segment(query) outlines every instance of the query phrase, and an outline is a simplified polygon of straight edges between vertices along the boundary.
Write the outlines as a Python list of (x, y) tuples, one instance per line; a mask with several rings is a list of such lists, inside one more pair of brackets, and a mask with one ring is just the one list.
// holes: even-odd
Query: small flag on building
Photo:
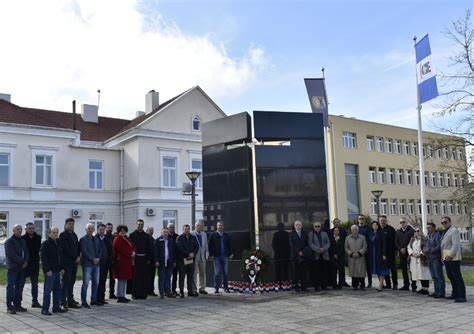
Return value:
[(313, 79), (304, 79), (313, 114), (314, 113), (323, 113), (323, 123), (324, 127), (328, 127), (328, 109), (324, 78), (315, 78)]
[(436, 77), (434, 73), (431, 58), (431, 52), (428, 35), (427, 35), (415, 44), (416, 62), (416, 66), (418, 89), (419, 99), (418, 103), (421, 104), (430, 100), (438, 96), (438, 90), (436, 81)]

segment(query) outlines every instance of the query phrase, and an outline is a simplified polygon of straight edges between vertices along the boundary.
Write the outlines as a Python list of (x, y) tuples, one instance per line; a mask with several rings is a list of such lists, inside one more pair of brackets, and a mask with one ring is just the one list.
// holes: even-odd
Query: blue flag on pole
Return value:
[(328, 127), (328, 109), (326, 92), (324, 78), (313, 78), (311, 79), (304, 79), (313, 114), (314, 113), (322, 113), (323, 117), (323, 126)]
[(438, 96), (438, 90), (436, 81), (436, 77), (433, 70), (431, 59), (431, 52), (428, 35), (426, 35), (415, 45), (416, 61), (416, 68), (418, 85), (419, 103), (420, 105)]

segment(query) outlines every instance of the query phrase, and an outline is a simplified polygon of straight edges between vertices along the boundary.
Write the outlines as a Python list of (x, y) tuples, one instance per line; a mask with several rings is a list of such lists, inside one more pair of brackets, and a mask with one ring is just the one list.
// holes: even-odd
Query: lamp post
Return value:
[(195, 197), (196, 197), (195, 189), (195, 185), (197, 180), (201, 174), (200, 172), (195, 171), (191, 171), (185, 173), (191, 182), (191, 192), (192, 208), (191, 225), (193, 229), (195, 226), (195, 217), (196, 205), (196, 201)]
[(377, 221), (379, 220), (380, 214), (380, 198), (383, 192), (382, 190), (373, 190), (371, 192), (376, 199), (377, 205), (376, 204)]

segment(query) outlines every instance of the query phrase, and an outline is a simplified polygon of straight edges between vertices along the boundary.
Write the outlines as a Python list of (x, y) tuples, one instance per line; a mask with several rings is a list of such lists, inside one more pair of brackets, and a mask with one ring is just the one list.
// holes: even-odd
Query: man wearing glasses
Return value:
[[(358, 218), (359, 234), (363, 235), (365, 237), (367, 245), (368, 245), (369, 240), (368, 240), (371, 228), (366, 224), (366, 219), (364, 215), (360, 214), (359, 214)], [(372, 275), (370, 262), (369, 253), (371, 253), (367, 251), (364, 256), (365, 256), (365, 262), (368, 281), (368, 283), (367, 287), (370, 288), (372, 287)]]
[(313, 231), (308, 233), (308, 245), (313, 251), (315, 255), (312, 263), (310, 264), (311, 268), (311, 277), (315, 290), (315, 291), (326, 290), (327, 288), (329, 260), (329, 251), (330, 243), (329, 238), (326, 232), (322, 231), (321, 232), (322, 224), (318, 222), (313, 224)]
[(446, 267), (446, 272), (452, 286), (452, 295), (447, 299), (454, 299), (456, 303), (466, 302), (466, 291), (465, 286), (460, 269), (461, 257), (460, 234), (458, 230), (452, 226), (450, 217), (444, 216), (441, 221), (441, 223), (445, 230), (441, 243), (441, 250), (442, 260)]
[(435, 294), (429, 295), (437, 299), (441, 298), (445, 298), (445, 284), (441, 259), (441, 237), (440, 233), (436, 229), (436, 225), (430, 221), (427, 225), (428, 235), (426, 239), (426, 248), (424, 252), (426, 255), (428, 261), (428, 265), (434, 284)]
[[(399, 290), (405, 291), (409, 291), (410, 282), (408, 274), (408, 255), (407, 248), (409, 244), (411, 239), (414, 235), (414, 229), (409, 225), (408, 225), (405, 217), (400, 218), (400, 224), (401, 228), (396, 232), (395, 241), (395, 245), (399, 252), (400, 261), (400, 265), (402, 270), (403, 280), (403, 286)], [(412, 286), (412, 290), (417, 288)]]

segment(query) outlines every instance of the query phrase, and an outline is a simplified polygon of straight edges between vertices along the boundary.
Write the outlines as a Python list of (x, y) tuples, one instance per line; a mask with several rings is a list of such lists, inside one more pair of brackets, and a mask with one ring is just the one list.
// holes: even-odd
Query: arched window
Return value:
[(201, 121), (199, 117), (200, 116), (195, 116), (192, 121), (192, 127), (193, 131), (201, 131)]

